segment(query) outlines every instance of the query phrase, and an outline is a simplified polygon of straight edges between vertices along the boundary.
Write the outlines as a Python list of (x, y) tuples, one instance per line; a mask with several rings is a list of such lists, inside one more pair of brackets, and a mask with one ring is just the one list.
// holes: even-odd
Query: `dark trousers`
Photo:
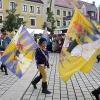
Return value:
[(2, 62), (1, 66), (1, 70), (6, 72), (4, 73), (7, 74), (7, 70), (6, 65), (5, 66)]
[(98, 55), (97, 57), (97, 61), (99, 64), (100, 59), (100, 55)]

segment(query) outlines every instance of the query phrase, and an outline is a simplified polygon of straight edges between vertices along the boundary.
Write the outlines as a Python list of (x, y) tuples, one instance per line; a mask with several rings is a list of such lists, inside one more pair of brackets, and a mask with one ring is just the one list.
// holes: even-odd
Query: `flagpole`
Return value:
[(13, 40), (17, 45), (18, 38), (21, 31), (22, 31), (23, 25), (21, 25), (19, 29), (13, 39)]
[[(60, 57), (60, 61), (63, 61), (64, 60), (64, 56), (65, 54), (63, 50), (64, 49), (62, 49), (61, 50)], [(79, 1), (75, 0), (72, 2), (72, 4), (74, 8), (74, 10), (77, 8), (78, 2)], [(62, 47), (63, 48), (64, 44), (63, 45)], [(65, 38), (66, 40), (66, 35)], [(64, 41), (65, 43), (65, 40)]]

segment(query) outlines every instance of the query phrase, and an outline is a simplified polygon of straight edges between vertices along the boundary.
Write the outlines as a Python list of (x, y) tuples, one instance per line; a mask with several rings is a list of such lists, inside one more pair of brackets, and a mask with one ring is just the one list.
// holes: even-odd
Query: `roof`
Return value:
[(78, 1), (77, 5), (79, 9), (80, 7), (80, 10), (82, 6), (85, 5), (87, 11), (95, 11), (96, 13), (97, 9), (96, 6), (94, 4), (85, 2), (86, 1)]
[[(55, 0), (55, 6), (66, 7), (70, 8), (74, 8), (73, 2), (74, 3), (76, 1), (73, 0)], [(91, 3), (89, 3), (79, 0), (77, 0), (76, 6), (77, 6), (80, 10), (82, 6), (85, 5), (88, 12), (89, 11), (96, 11), (97, 9), (95, 5)]]
[(73, 8), (73, 6), (70, 0), (55, 0), (55, 6), (65, 7), (72, 8)]
[(40, 3), (42, 3), (42, 4), (44, 3), (40, 0), (25, 0), (28, 1)]

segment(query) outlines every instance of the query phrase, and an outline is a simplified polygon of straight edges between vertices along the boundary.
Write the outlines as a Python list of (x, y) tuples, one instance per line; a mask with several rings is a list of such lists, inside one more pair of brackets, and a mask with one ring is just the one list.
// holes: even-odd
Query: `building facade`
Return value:
[(43, 2), (40, 0), (0, 0), (0, 24), (2, 27), (2, 22), (5, 18), (7, 15), (6, 10), (9, 9), (14, 9), (17, 4), (16, 10), (16, 14), (17, 13), (21, 15), (19, 16), (22, 20), (26, 22), (26, 27), (31, 28), (42, 28), (43, 24)]
[(100, 7), (99, 5), (97, 12), (97, 21), (100, 22)]
[[(63, 0), (63, 2), (59, 0), (55, 0), (54, 10), (55, 8), (54, 13), (56, 21), (56, 25), (57, 29), (61, 28), (68, 27), (68, 26), (70, 22), (71, 16), (72, 18), (73, 11), (73, 7), (69, 1), (67, 0)], [(61, 2), (62, 2), (62, 3), (61, 4)]]
[(96, 20), (97, 22), (97, 17), (98, 17), (98, 21), (100, 17), (100, 7), (98, 11), (98, 16), (97, 14), (97, 8), (94, 1), (92, 2), (94, 3), (88, 3), (80, 0), (76, 0), (76, 2), (73, 0), (55, 0), (54, 8), (53, 12), (54, 10), (54, 14), (56, 19), (56, 27), (58, 28), (62, 27), (63, 30), (64, 27), (67, 28), (69, 24), (73, 14), (74, 10), (74, 5), (76, 5), (87, 18), (91, 20)]
[[(56, 20), (55, 25), (57, 30), (60, 29), (64, 28), (65, 26), (65, 28), (68, 27), (71, 17), (72, 17), (73, 9), (72, 5), (70, 0), (50, 0), (52, 1), (51, 6), (51, 11), (53, 12), (55, 20)], [(49, 5), (50, 7), (50, 4)]]
[(78, 3), (77, 7), (78, 5), (78, 7), (85, 16), (93, 20), (97, 20), (97, 8), (94, 1), (92, 2), (94, 3), (89, 3), (82, 1), (79, 0)]
[[(17, 5), (16, 9), (16, 13), (20, 14), (20, 16), (19, 16), (22, 20), (26, 22), (26, 26), (29, 28), (42, 28), (44, 23), (45, 22), (47, 21), (47, 17), (46, 12), (47, 12), (47, 8), (50, 7), (50, 2), (52, 1), (51, 6), (51, 10), (53, 11), (54, 15), (54, 17), (56, 21), (55, 25), (57, 29), (61, 28), (68, 27), (69, 24), (73, 14), (74, 8), (73, 4), (75, 4), (74, 0), (4, 0), (0, 0), (0, 27), (2, 27), (2, 22), (5, 18), (7, 15), (6, 11), (7, 9), (11, 9), (15, 8), (16, 4)], [(95, 2), (92, 3), (92, 4), (78, 0), (77, 2), (77, 6), (82, 12), (85, 16), (87, 16), (92, 19), (97, 19), (97, 9), (95, 5)], [(98, 15), (98, 21), (100, 16), (100, 15)], [(100, 9), (98, 12), (99, 13)]]

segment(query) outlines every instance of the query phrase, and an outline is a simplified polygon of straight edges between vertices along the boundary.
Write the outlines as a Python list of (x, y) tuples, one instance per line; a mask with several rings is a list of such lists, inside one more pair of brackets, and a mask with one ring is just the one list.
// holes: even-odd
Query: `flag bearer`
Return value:
[(38, 45), (39, 43), (39, 48), (36, 49), (35, 57), (37, 65), (38, 70), (40, 73), (40, 75), (35, 78), (32, 82), (33, 87), (36, 89), (37, 89), (36, 85), (42, 78), (42, 93), (49, 94), (52, 92), (48, 91), (47, 86), (47, 77), (46, 68), (49, 68), (48, 57), (48, 52), (46, 50), (47, 42), (45, 38), (41, 38), (40, 37), (39, 41)]

